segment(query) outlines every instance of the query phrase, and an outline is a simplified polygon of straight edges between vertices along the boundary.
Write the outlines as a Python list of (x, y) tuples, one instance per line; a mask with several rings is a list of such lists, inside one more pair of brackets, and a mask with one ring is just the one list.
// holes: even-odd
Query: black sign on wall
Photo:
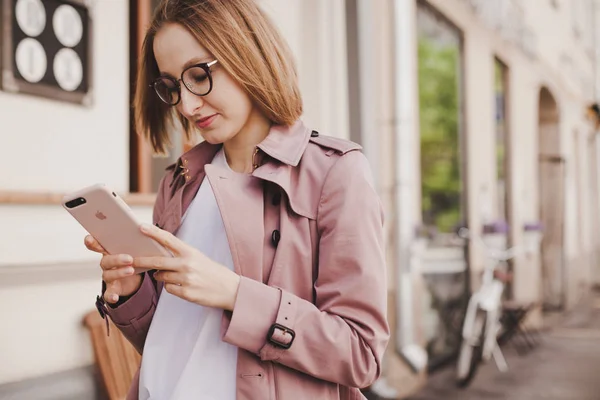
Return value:
[(3, 91), (31, 94), (68, 102), (78, 103), (88, 106), (92, 104), (92, 41), (90, 1), (84, 0), (0, 0), (2, 4), (1, 33), (1, 61), (2, 73), (0, 77), (0, 85)]

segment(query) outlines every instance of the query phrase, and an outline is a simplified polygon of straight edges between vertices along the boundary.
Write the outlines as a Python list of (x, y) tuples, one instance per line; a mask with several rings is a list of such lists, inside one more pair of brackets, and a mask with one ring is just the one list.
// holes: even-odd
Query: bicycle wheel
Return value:
[(457, 363), (457, 375), (456, 382), (457, 386), (463, 388), (469, 385), (475, 375), (477, 369), (482, 359), (482, 355), (486, 324), (486, 313), (478, 309), (475, 319), (471, 337), (464, 339), (463, 337)]

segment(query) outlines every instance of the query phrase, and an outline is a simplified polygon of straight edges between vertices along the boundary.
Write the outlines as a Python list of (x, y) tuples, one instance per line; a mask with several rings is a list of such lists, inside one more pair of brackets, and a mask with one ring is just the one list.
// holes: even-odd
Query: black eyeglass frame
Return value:
[[(153, 88), (155, 93), (160, 100), (164, 103), (171, 107), (175, 106), (180, 103), (181, 99), (181, 82), (189, 92), (195, 95), (200, 97), (208, 95), (212, 91), (213, 87), (213, 83), (211, 67), (219, 61), (216, 59), (210, 62), (205, 62), (192, 65), (189, 66), (183, 70), (179, 79), (174, 78), (169, 76), (162, 76), (154, 80), (149, 86), (149, 87)], [(189, 70), (198, 67), (202, 68), (206, 73), (209, 80), (209, 88), (207, 92), (203, 94), (196, 93), (187, 85), (183, 79), (184, 74)], [(166, 102), (161, 96), (157, 90), (156, 85), (165, 79), (168, 79), (174, 83), (176, 88), (177, 88), (178, 98), (177, 102), (173, 103)]]

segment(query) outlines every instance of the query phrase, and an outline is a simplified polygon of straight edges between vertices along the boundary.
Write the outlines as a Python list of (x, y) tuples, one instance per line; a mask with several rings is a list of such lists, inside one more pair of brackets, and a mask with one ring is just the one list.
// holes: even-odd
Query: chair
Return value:
[[(535, 307), (535, 303), (525, 303), (527, 304), (507, 301), (503, 305), (502, 323), (504, 330), (499, 339), (499, 343), (502, 344), (512, 341), (519, 354), (523, 354), (530, 350), (534, 349), (538, 344), (538, 338), (539, 332), (535, 329), (529, 328), (524, 325), (526, 317)], [(518, 338), (520, 343), (515, 340)]]
[(106, 322), (101, 317), (98, 312), (95, 310), (88, 313), (84, 318), (84, 325), (89, 329), (93, 345), (96, 362), (99, 368), (106, 391), (110, 400), (121, 400), (125, 399), (132, 380), (141, 362), (141, 357), (135, 349), (109, 319), (110, 331), (110, 337), (106, 332)]

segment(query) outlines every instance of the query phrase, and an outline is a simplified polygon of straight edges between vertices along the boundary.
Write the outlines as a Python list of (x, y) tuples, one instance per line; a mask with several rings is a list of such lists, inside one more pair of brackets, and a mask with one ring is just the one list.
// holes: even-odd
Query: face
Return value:
[[(176, 108), (191, 124), (197, 128), (204, 139), (208, 142), (214, 144), (223, 143), (232, 139), (245, 128), (248, 123), (254, 119), (259, 112), (254, 106), (249, 96), (217, 62), (211, 68), (213, 83), (212, 89), (208, 95), (198, 96), (192, 93), (180, 82), (181, 99)], [(156, 34), (153, 47), (155, 58), (162, 76), (168, 76), (179, 80), (186, 67), (191, 65), (205, 62), (209, 63), (215, 59), (192, 35), (189, 31), (179, 24), (166, 24)]]

